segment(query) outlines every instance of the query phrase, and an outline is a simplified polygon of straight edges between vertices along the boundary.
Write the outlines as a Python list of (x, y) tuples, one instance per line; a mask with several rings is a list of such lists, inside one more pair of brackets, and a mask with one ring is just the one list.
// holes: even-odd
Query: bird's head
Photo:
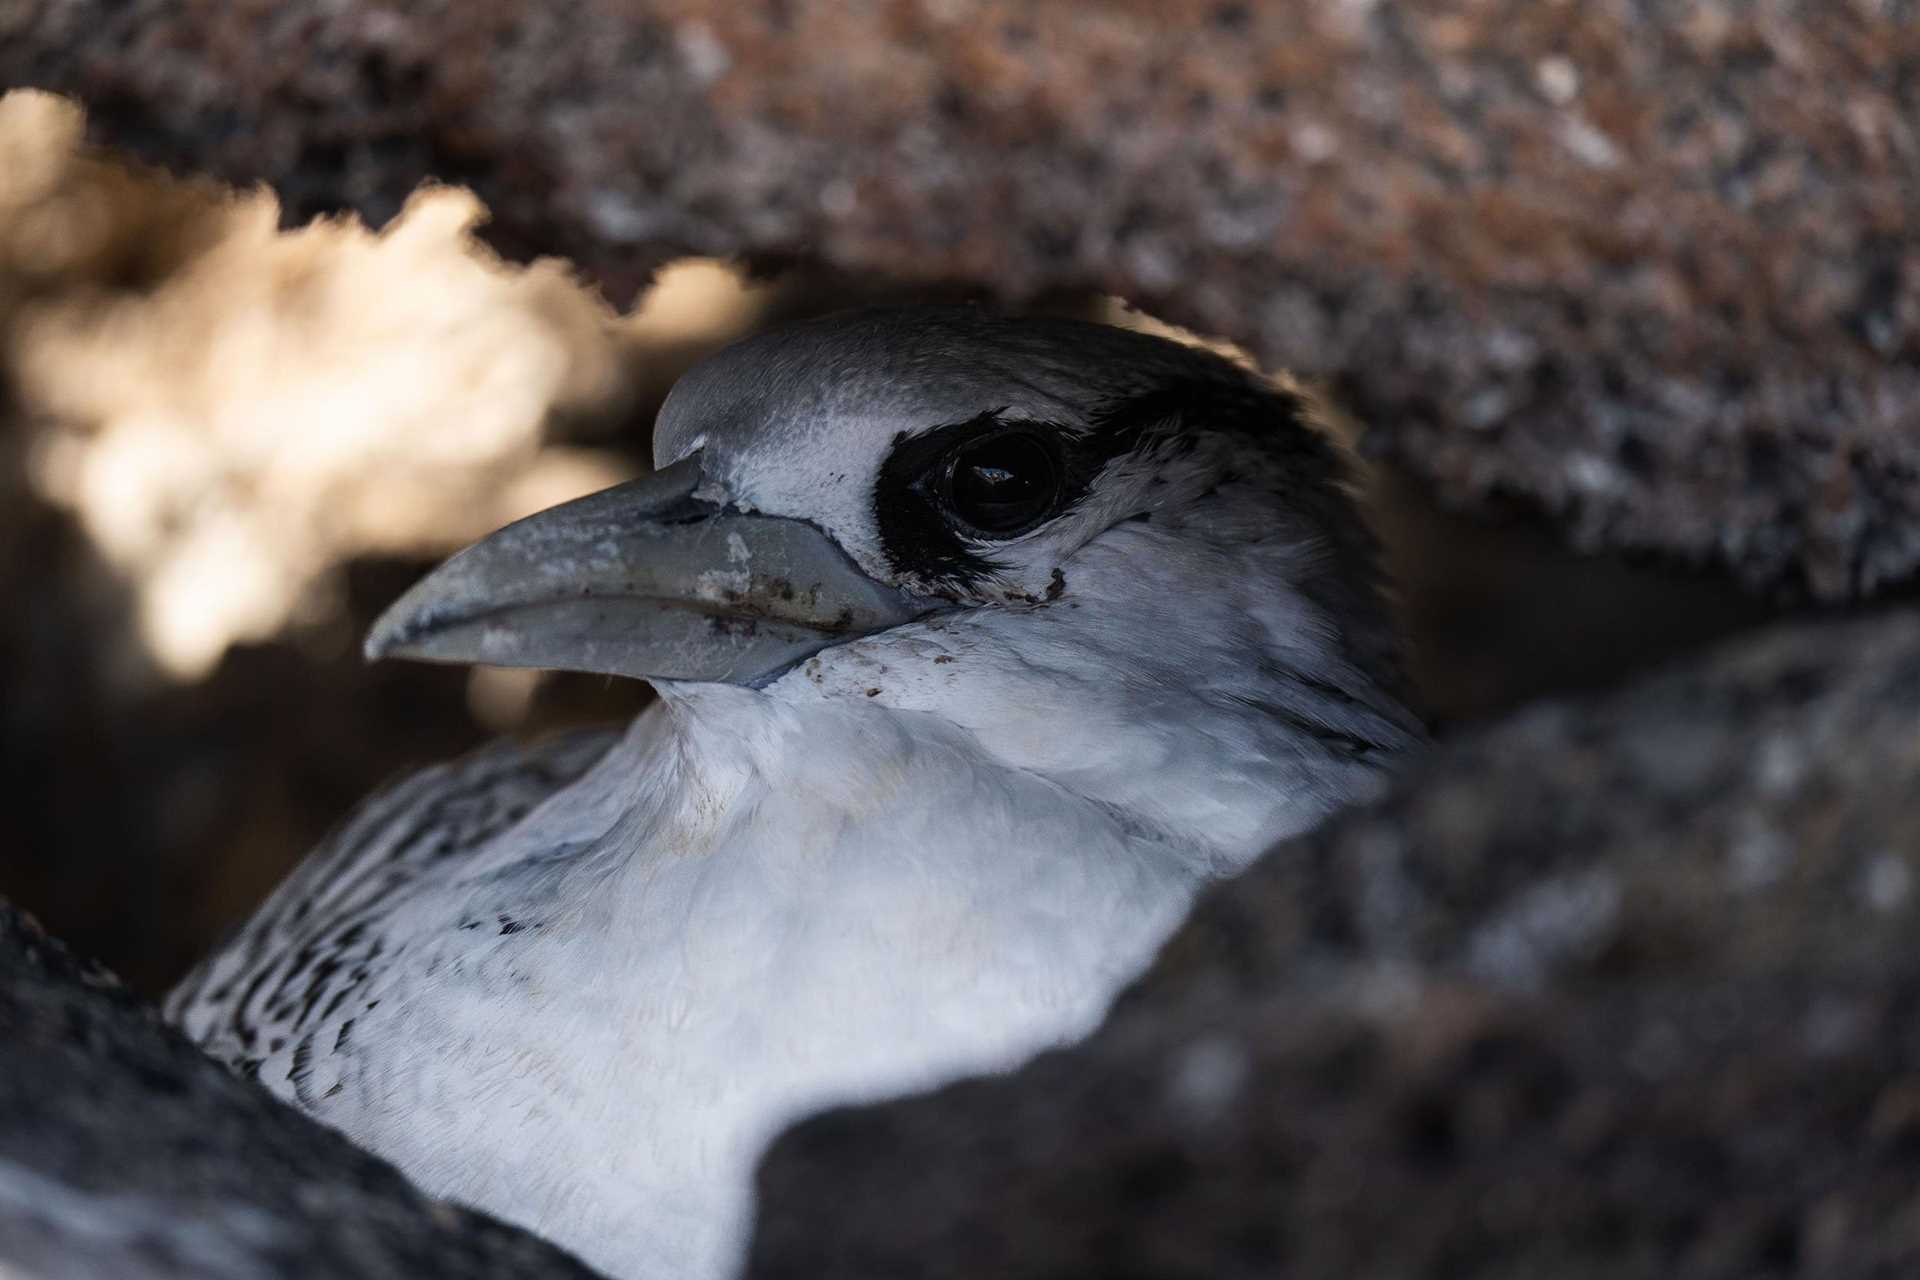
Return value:
[[(1141, 333), (1063, 319), (1013, 318), (962, 308), (888, 308), (845, 313), (744, 340), (691, 371), (673, 390), (655, 426), (655, 474), (520, 520), (456, 555), (398, 600), (368, 636), (368, 655), (579, 670), (665, 680), (763, 685), (816, 652), (940, 615), (1079, 608), (1092, 602), (1084, 581), (1208, 628), (1267, 610), (1266, 631), (1301, 628), (1338, 655), (1355, 680), (1388, 689), (1396, 681), (1393, 631), (1379, 590), (1373, 544), (1353, 507), (1338, 447), (1307, 423), (1301, 398), (1215, 355)], [(1179, 637), (1138, 636), (1178, 652)]]

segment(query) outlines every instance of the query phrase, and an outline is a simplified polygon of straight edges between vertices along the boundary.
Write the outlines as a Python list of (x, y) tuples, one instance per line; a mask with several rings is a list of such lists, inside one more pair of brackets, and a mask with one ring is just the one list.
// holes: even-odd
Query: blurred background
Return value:
[[(651, 419), (677, 375), (708, 352), (757, 328), (863, 301), (930, 297), (803, 267), (751, 274), (734, 264), (690, 258), (667, 267), (624, 314), (578, 282), (563, 261), (507, 266), (473, 238), (486, 210), (460, 188), (424, 188), (383, 228), (337, 219), (284, 230), (274, 197), (146, 173), (84, 148), (77, 109), (41, 94), (0, 98), (0, 815), (0, 891), (145, 993), (156, 995), (238, 921), (359, 798), (395, 775), (495, 736), (629, 717), (649, 696), (641, 683), (498, 670), (362, 664), (357, 641), (382, 607), (438, 558), (504, 522), (645, 470)], [(1404, 600), (1413, 677), (1440, 731), (1548, 692), (1587, 689), (1761, 619), (1768, 607), (1717, 579), (1569, 553), (1526, 518), (1470, 522), (1435, 508), (1407, 478), (1375, 468), (1367, 495)], [(1118, 323), (1163, 327), (1118, 299), (1075, 295), (1043, 305)]]

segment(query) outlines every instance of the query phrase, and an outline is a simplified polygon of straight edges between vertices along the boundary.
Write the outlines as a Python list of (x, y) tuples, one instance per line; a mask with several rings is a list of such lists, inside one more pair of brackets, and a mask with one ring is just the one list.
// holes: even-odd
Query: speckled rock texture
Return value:
[(0, 85), (44, 85), (82, 98), (100, 140), (178, 168), (275, 186), (293, 217), (346, 207), (383, 220), (422, 178), (471, 183), (494, 209), (494, 239), (511, 253), (560, 252), (621, 295), (671, 254), (803, 255), (854, 270), (973, 282), (1008, 300), (1085, 287), (1111, 291), (1320, 380), (1372, 426), (1368, 448), (1403, 462), (1458, 506), (1521, 503), (1551, 514), (1574, 542), (1731, 565), (1747, 582), (1845, 600), (1912, 577), (1920, 563), (1920, 24), (1909, 1), (1611, 0), (1588, 4), (1468, 0), (1425, 6), (1166, 0), (1100, 5), (979, 0), (755, 0), (713, 7), (690, 0), (304, 5), (18, 0), (0, 9)]
[(413, 1188), (396, 1170), (215, 1065), (98, 967), (78, 961), (0, 899), (0, 1274), (20, 1280), (351, 1280), (440, 1276), (589, 1280), (596, 1274), (551, 1245), (485, 1216), (430, 1199)]
[(1920, 1275), (1920, 620), (1904, 611), (1875, 620), (1771, 632), (1602, 702), (1545, 706), (1443, 746), (1395, 798), (1274, 851), (1245, 878), (1216, 891), (1095, 1038), (1006, 1078), (960, 1084), (925, 1098), (820, 1117), (785, 1135), (763, 1166), (753, 1277), (1273, 1277), (1338, 1280), (1361, 1276), (1597, 1280)]

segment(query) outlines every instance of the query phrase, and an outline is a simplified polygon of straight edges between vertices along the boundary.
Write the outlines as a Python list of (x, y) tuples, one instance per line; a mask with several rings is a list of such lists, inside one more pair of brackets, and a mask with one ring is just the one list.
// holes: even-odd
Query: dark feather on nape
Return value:
[(1197, 443), (1189, 428), (1203, 427), (1212, 432), (1240, 437), (1279, 457), (1309, 461), (1315, 454), (1329, 452), (1328, 442), (1306, 424), (1306, 405), (1295, 392), (1239, 376), (1201, 376), (1178, 378), (1102, 406), (1091, 415), (1092, 430), (1085, 444), (1104, 461), (1138, 450), (1150, 437), (1159, 436), (1175, 448), (1190, 451)]
[[(1326, 553), (1322, 563), (1299, 580), (1298, 588), (1340, 626), (1346, 651), (1377, 686), (1404, 701), (1406, 681), (1398, 626), (1393, 621), (1380, 544), (1359, 500), (1360, 478), (1354, 459), (1327, 430), (1313, 424), (1306, 400), (1293, 390), (1250, 378), (1201, 383), (1186, 390), (1182, 402), (1193, 423), (1243, 441), (1275, 464), (1272, 483), (1276, 508), (1309, 532)], [(1137, 418), (1153, 411), (1153, 405), (1134, 404), (1132, 414)]]
[[(1332, 619), (1341, 619), (1346, 648), (1372, 681), (1398, 698), (1406, 694), (1402, 652), (1388, 604), (1380, 546), (1355, 497), (1359, 481), (1351, 458), (1332, 436), (1314, 424), (1303, 396), (1225, 365), (1220, 369), (1170, 380), (1102, 407), (1092, 415), (1093, 431), (1081, 448), (1104, 461), (1151, 446), (1177, 453), (1197, 446), (1200, 431), (1232, 438), (1275, 463), (1270, 474), (1277, 516), (1295, 522), (1327, 551), (1324, 562), (1297, 584)], [(1231, 468), (1219, 477), (1219, 483), (1233, 483), (1240, 478)]]

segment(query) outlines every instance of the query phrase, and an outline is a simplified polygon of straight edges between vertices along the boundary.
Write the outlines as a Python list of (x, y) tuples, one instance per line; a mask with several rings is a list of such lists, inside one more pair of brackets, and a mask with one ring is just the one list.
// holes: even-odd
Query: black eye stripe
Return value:
[(1010, 417), (1005, 406), (913, 435), (897, 433), (874, 486), (875, 514), (884, 551), (893, 570), (963, 591), (1004, 567), (978, 544), (1013, 535), (987, 533), (970, 536), (955, 527), (941, 503), (942, 465), (972, 443), (1021, 432), (1049, 441), (1057, 448), (1061, 467), (1059, 494), (1042, 523), (1074, 508), (1110, 461), (1153, 445), (1172, 458), (1195, 445), (1190, 426), (1201, 423), (1210, 431), (1244, 438), (1267, 455), (1284, 460), (1300, 488), (1310, 490), (1323, 477), (1330, 493), (1340, 465), (1333, 449), (1305, 424), (1302, 402), (1290, 392), (1249, 380), (1236, 369), (1167, 381), (1117, 397), (1089, 413), (1086, 426), (1077, 429), (1056, 421)]
[[(1073, 508), (1109, 460), (1136, 447), (1150, 428), (1176, 425), (1154, 405), (1144, 415), (1097, 416), (1092, 430), (1076, 430), (1058, 421), (1011, 417), (1004, 406), (911, 436), (898, 433), (876, 483), (876, 515), (885, 552), (893, 569), (965, 587), (1002, 569), (1002, 564), (973, 544), (1016, 536)], [(995, 528), (955, 517), (951, 495), (952, 468), (970, 450), (1016, 436), (1050, 444), (1059, 469), (1057, 490), (1044, 510), (1020, 512), (1026, 518)]]
[[(1009, 418), (1003, 406), (963, 421), (941, 425), (916, 435), (897, 434), (875, 485), (875, 510), (884, 548), (893, 569), (963, 588), (998, 571), (1002, 565), (969, 543), (1001, 536), (985, 530), (961, 531), (950, 517), (951, 468), (965, 450), (1017, 432), (1061, 442), (1072, 434), (1060, 423)], [(1076, 495), (1066, 483), (1057, 507), (1063, 510)]]

